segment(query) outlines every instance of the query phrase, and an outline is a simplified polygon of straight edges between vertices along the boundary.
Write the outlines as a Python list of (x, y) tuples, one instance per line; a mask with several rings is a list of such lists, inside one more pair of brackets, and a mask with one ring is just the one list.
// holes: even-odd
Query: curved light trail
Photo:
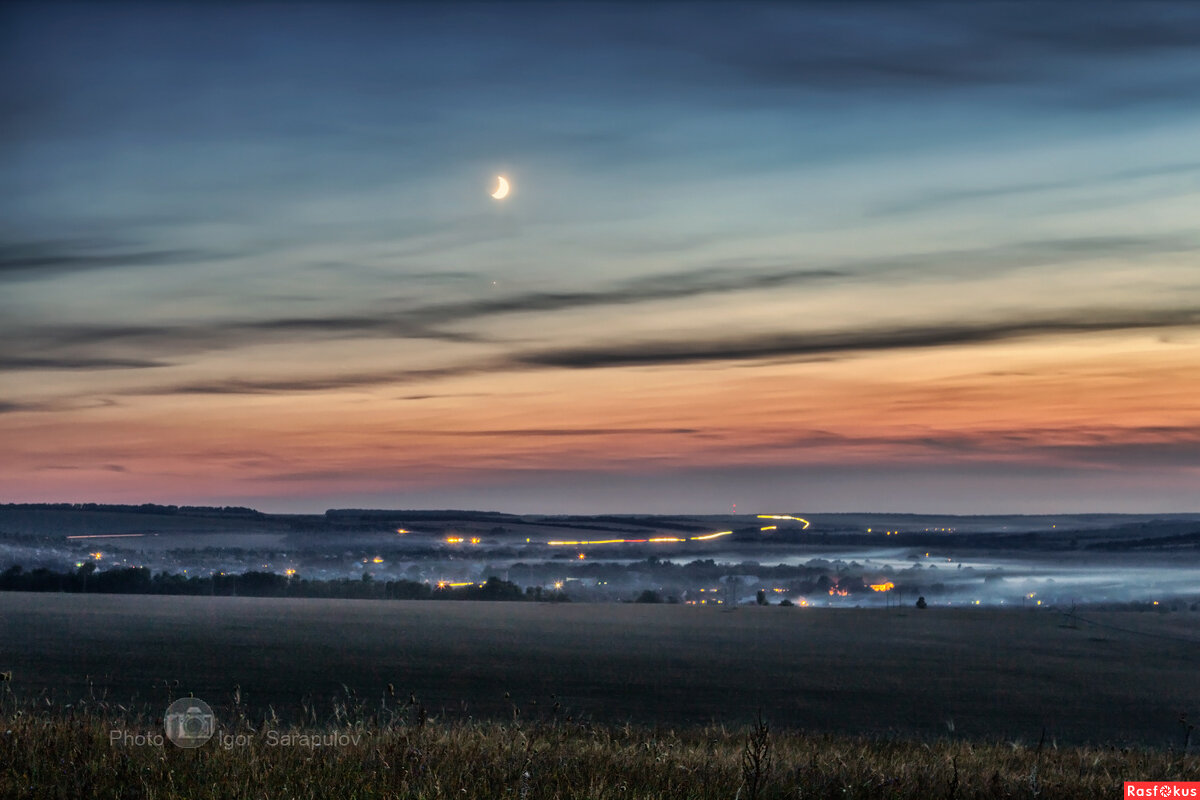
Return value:
[(810, 522), (801, 518), (789, 515), (769, 515), (761, 514), (756, 516), (760, 519), (789, 520), (803, 523), (803, 529), (807, 529), (810, 525)]
[[(663, 537), (640, 539), (615, 539), (586, 541), (580, 540), (553, 540), (545, 543), (549, 546), (584, 546), (618, 544), (647, 543), (679, 543), (691, 541), (708, 541), (733, 534), (733, 530), (726, 530), (703, 535), (684, 538), (678, 537)], [(802, 530), (809, 529), (810, 521), (798, 517), (787, 515), (756, 515), (760, 519), (787, 520), (799, 522), (803, 524)], [(777, 529), (776, 524), (760, 528), (764, 531)]]
[(569, 541), (557, 540), (545, 542), (550, 546), (574, 546), (593, 545), (639, 543), (677, 543), (689, 541), (705, 541), (732, 534), (734, 531), (721, 531), (715, 533), (688, 538), (670, 537), (661, 537), (645, 539), (618, 539), (587, 541)]

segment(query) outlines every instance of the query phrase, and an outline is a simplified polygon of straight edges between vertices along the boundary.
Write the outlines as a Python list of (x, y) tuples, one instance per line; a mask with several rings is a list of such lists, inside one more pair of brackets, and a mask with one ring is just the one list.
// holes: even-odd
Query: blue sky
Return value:
[[(652, 5), (5, 5), (0, 16), (0, 440), (8, 446), (10, 499), (248, 501), (279, 509), (322, 504), (485, 505), (537, 510), (641, 510), (722, 510), (703, 486), (714, 474), (742, 504), (787, 502), (819, 508), (946, 510), (1193, 509), (1200, 458), (1196, 324), (1200, 194), (1200, 9), (1184, 4), (674, 4)], [(501, 203), (487, 196), (503, 173), (514, 193)]]

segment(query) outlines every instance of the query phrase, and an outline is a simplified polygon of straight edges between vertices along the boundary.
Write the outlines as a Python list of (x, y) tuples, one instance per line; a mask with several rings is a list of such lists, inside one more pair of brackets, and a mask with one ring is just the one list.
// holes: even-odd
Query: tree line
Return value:
[(562, 592), (545, 592), (540, 586), (523, 589), (515, 583), (495, 577), (488, 578), (486, 582), (467, 586), (432, 586), (428, 583), (406, 580), (376, 581), (367, 573), (360, 579), (317, 580), (260, 571), (199, 576), (189, 576), (165, 572), (153, 573), (146, 567), (132, 567), (97, 570), (95, 564), (86, 563), (74, 571), (61, 572), (40, 568), (27, 571), (20, 565), (11, 566), (0, 574), (0, 591), (61, 592), (74, 593), (326, 598), (341, 599), (437, 599), (527, 601), (563, 601), (568, 599)]

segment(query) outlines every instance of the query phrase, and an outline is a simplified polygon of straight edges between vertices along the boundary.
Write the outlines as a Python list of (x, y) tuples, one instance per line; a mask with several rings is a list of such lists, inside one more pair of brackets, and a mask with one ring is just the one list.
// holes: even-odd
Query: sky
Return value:
[[(1200, 7), (1186, 4), (542, 4), (522, 5), (2, 5), (0, 14), (0, 502), (204, 503), (301, 512), (335, 507), (474, 508), (533, 513), (902, 511), (964, 513), (1200, 511)], [(500, 174), (512, 183), (507, 199), (491, 198)]]

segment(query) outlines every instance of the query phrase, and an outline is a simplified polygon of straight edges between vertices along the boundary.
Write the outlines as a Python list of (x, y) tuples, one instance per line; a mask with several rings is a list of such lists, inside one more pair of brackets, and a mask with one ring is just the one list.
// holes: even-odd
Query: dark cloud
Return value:
[(893, 458), (942, 460), (966, 457), (975, 462), (996, 461), (1009, 464), (1014, 457), (1026, 463), (1050, 463), (1095, 469), (1112, 469), (1124, 466), (1158, 466), (1169, 468), (1200, 466), (1200, 428), (1190, 426), (1076, 427), (951, 431), (933, 431), (887, 436), (860, 436), (813, 430), (754, 445), (757, 451), (801, 452), (822, 447), (831, 447), (847, 454), (861, 448)]
[(22, 412), (50, 412), (73, 411), (113, 407), (118, 403), (108, 398), (95, 398), (79, 397), (48, 400), (15, 402), (17, 401), (0, 401), (0, 414)]
[[(736, 86), (838, 91), (863, 90), (937, 90), (993, 86), (1009, 88), (1054, 86), (1063, 90), (1055, 98), (1075, 104), (1092, 102), (1107, 91), (1114, 72), (1148, 90), (1170, 82), (1175, 98), (1188, 91), (1186, 83), (1171, 81), (1171, 70), (1159, 69), (1143, 75), (1130, 75), (1129, 62), (1151, 63), (1192, 52), (1200, 43), (1200, 10), (1185, 4), (1089, 4), (1086, 8), (1072, 3), (884, 4), (852, 3), (834, 6), (802, 4), (760, 6), (734, 12), (719, 6), (705, 13), (674, 16), (675, 30), (661, 25), (643, 36), (662, 47), (692, 54), (709, 68), (697, 70), (710, 81), (724, 72)], [(1148, 99), (1132, 93), (1122, 99), (1126, 104)]]
[(75, 471), (92, 470), (97, 469), (110, 472), (125, 473), (129, 470), (123, 465), (110, 463), (87, 467), (72, 465), (48, 465), (35, 468), (36, 471)]
[(827, 332), (766, 334), (726, 339), (675, 341), (642, 341), (625, 344), (550, 349), (519, 354), (513, 360), (527, 366), (583, 369), (628, 366), (664, 366), (692, 363), (858, 354), (894, 350), (967, 345), (1041, 336), (1197, 325), (1200, 321), (1200, 310), (1155, 310), (1142, 311), (1080, 310), (1060, 317), (986, 323), (967, 323)]
[[(354, 131), (354, 141), (389, 151), (391, 161), (412, 150), (403, 171), (428, 167), (430, 150), (460, 152), (471, 125), (436, 126), (447, 98), (498, 96), (500, 103), (534, 96), (557, 107), (559, 98), (636, 106), (689, 99), (713, 102), (714, 96), (786, 104), (794, 99), (778, 91), (793, 88), (828, 92), (1056, 87), (1050, 96), (1027, 90), (1026, 97), (1083, 104), (1111, 90), (1115, 74), (1135, 84), (1113, 104), (1144, 102), (1181, 70), (1162, 66), (1163, 59), (1189, 56), (1200, 43), (1200, 12), (1189, 3), (1094, 3), (967, 3), (559, 4), (489, 7), (453, 4), (383, 10), (380, 4), (296, 11), (254, 7), (207, 17), (173, 3), (150, 14), (140, 5), (76, 11), (68, 24), (59, 14), (25, 3), (6, 27), (15, 31), (0, 49), (0, 64), (12, 78), (0, 81), (0, 133), (33, 141), (50, 134), (88, 135), (96, 126), (193, 137), (229, 130), (251, 137), (268, 130), (323, 144), (332, 136)], [(548, 125), (533, 147), (559, 147), (577, 153), (605, 131)], [(511, 124), (481, 128), (489, 143), (500, 138), (504, 152), (529, 132)], [(345, 179), (360, 184), (381, 172), (361, 165)], [(413, 149), (411, 137), (436, 128), (437, 140)], [(1170, 87), (1177, 98), (1195, 83), (1179, 79)], [(260, 30), (285, 31), (264, 42)], [(1129, 69), (1131, 62), (1152, 67), (1141, 73)], [(438, 58), (449, 46), (459, 57)]]
[(230, 379), (185, 383), (149, 389), (131, 390), (128, 394), (139, 395), (211, 394), (215, 395), (236, 394), (266, 394), (337, 390), (378, 385), (411, 383), (455, 377), (484, 372), (502, 371), (495, 365), (481, 365), (477, 364), (433, 369), (411, 370), (384, 370), (373, 372), (272, 379)]
[[(313, 391), (329, 391), (377, 385), (423, 382), (472, 375), (546, 369), (598, 369), (633, 366), (667, 366), (702, 363), (742, 366), (752, 363), (778, 363), (831, 359), (898, 350), (968, 345), (1037, 337), (1200, 325), (1200, 309), (1154, 309), (1136, 310), (1077, 309), (1055, 317), (976, 323), (800, 333), (789, 332), (698, 341), (640, 341), (617, 345), (602, 345), (514, 352), (506, 356), (432, 369), (394, 370), (276, 379), (234, 379), (169, 385), (153, 389), (131, 390), (131, 394), (169, 395), (176, 394), (261, 394)], [(507, 430), (493, 435), (508, 435)]]
[(1200, 13), (1194, 5), (1187, 3), (1158, 2), (1132, 5), (1114, 2), (1092, 3), (1087, 13), (1081, 14), (1068, 4), (1047, 4), (1040, 9), (1044, 13), (1036, 15), (1004, 14), (1002, 18), (989, 17), (996, 22), (999, 33), (1011, 35), (1014, 39), (1040, 43), (1048, 47), (1104, 56), (1132, 56), (1174, 51), (1190, 52), (1200, 44)]
[(189, 263), (214, 259), (216, 255), (195, 250), (176, 249), (172, 250), (115, 250), (111, 243), (87, 240), (48, 241), (0, 244), (0, 279), (36, 279), (53, 278), (65, 273), (110, 268), (156, 266)]
[(704, 295), (801, 285), (812, 282), (827, 282), (849, 276), (845, 271), (838, 269), (794, 269), (773, 273), (710, 269), (633, 279), (611, 288), (594, 291), (560, 292), (535, 292), (418, 307), (409, 312), (410, 317), (429, 322), (439, 321), (456, 322), (509, 314), (554, 312), (601, 306), (621, 305), (690, 298)]
[(48, 357), (26, 356), (11, 356), (0, 354), (0, 371), (49, 370), (99, 370), (122, 369), (144, 369), (171, 366), (166, 362), (135, 358), (119, 358), (76, 356)]
[(301, 317), (228, 323), (214, 326), (214, 330), (238, 341), (253, 340), (256, 333), (277, 334), (290, 338), (298, 335), (337, 336), (370, 338), (433, 339), (451, 342), (479, 342), (490, 341), (481, 335), (438, 329), (403, 312), (355, 315), (344, 317)]
[[(39, 323), (5, 330), (0, 326), (0, 369), (110, 369), (156, 367), (190, 354), (280, 342), (289, 343), (356, 338), (436, 340), (453, 343), (500, 343), (484, 334), (466, 330), (473, 322), (503, 315), (564, 313), (579, 309), (652, 303), (735, 293), (840, 283), (932, 280), (976, 275), (984, 268), (992, 276), (1003, 270), (1067, 263), (1117, 255), (1131, 257), (1197, 249), (1195, 236), (1177, 234), (1149, 236), (1099, 236), (1038, 240), (971, 249), (907, 254), (821, 265), (748, 266), (735, 261), (677, 272), (630, 279), (600, 289), (569, 291), (537, 291), (428, 304), (334, 316), (297, 316), (255, 320), (213, 320), (184, 324), (152, 324)], [(4, 351), (23, 355), (3, 356)]]
[[(411, 325), (436, 327), (438, 323), (457, 324), (500, 315), (560, 312), (593, 307), (615, 306), (693, 298), (709, 295), (799, 287), (807, 285), (900, 278), (906, 282), (976, 274), (985, 267), (992, 276), (999, 270), (1051, 264), (1062, 264), (1118, 255), (1133, 256), (1197, 250), (1199, 240), (1192, 234), (1171, 235), (1074, 237), (1026, 241), (980, 248), (895, 255), (820, 266), (791, 265), (774, 268), (743, 266), (737, 262), (633, 279), (600, 290), (565, 292), (532, 292), (413, 307), (402, 313), (402, 318)], [(376, 325), (385, 329), (385, 321), (356, 318), (361, 325)]]
[[(1113, 256), (1129, 258), (1198, 249), (1195, 237), (1183, 234), (1148, 236), (1102, 236), (1047, 239), (962, 250), (906, 254), (823, 265), (742, 265), (735, 261), (685, 271), (631, 279), (593, 290), (527, 292), (332, 316), (295, 316), (256, 320), (215, 320), (169, 325), (41, 323), (0, 330), (0, 371), (127, 369), (169, 366), (191, 354), (274, 343), (296, 344), (341, 339), (426, 339), (454, 343), (505, 344), (469, 328), (474, 322), (511, 314), (563, 314), (580, 309), (641, 304), (826, 284), (835, 285), (948, 280), (1036, 266), (1059, 265)], [(880, 331), (785, 333), (745, 338), (729, 336), (709, 341), (636, 343), (523, 352), (485, 362), (427, 370), (381, 370), (341, 377), (324, 376), (290, 379), (225, 380), (186, 386), (192, 393), (240, 393), (326, 390), (391, 382), (408, 382), (456, 375), (547, 366), (608, 366), (638, 364), (839, 357), (847, 352), (963, 344), (1047, 333), (1192, 324), (1184, 311), (1171, 318), (1145, 318), (1136, 309), (1123, 317), (1117, 310), (1078, 319), (1020, 320), (983, 325), (926, 326)]]
[(464, 392), (460, 393), (434, 393), (403, 395), (395, 398), (395, 399), (406, 401), (418, 401), (439, 398), (481, 397), (489, 396), (493, 396), (493, 393), (483, 392)]
[(1101, 467), (1105, 468), (1142, 467), (1184, 468), (1200, 466), (1200, 426), (1157, 426), (1035, 429), (1004, 432), (1002, 438), (1016, 446), (1082, 467)]
[[(456, 343), (489, 341), (482, 336), (458, 331), (440, 330), (419, 322), (406, 320), (402, 314), (365, 314), (351, 317), (296, 317), (259, 320), (208, 321), (189, 324), (165, 325), (39, 324), (0, 332), (0, 370), (37, 369), (111, 369), (168, 366), (166, 362), (154, 360), (149, 356), (180, 358), (189, 354), (246, 347), (276, 342), (299, 343), (345, 338), (430, 339)], [(4, 356), (3, 350), (44, 354), (40, 355)]]
[(399, 431), (405, 433), (419, 433), (429, 435), (459, 437), (507, 437), (511, 436), (552, 437), (602, 436), (617, 435), (666, 435), (695, 434), (701, 431), (689, 428), (565, 428), (559, 429), (549, 428), (547, 429), (494, 429), (459, 431)]

